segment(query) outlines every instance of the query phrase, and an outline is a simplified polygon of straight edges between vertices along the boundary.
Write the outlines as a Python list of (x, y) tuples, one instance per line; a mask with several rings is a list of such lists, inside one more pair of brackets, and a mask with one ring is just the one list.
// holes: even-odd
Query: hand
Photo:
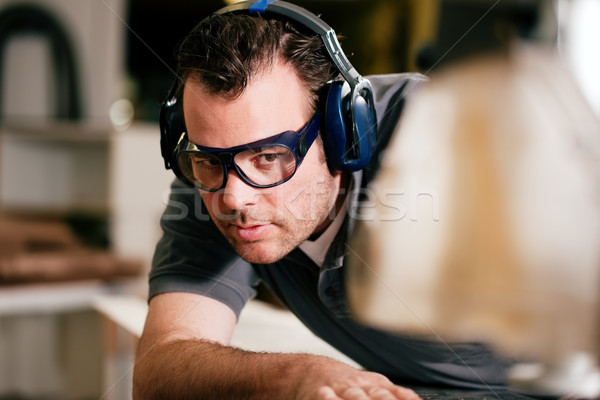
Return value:
[[(353, 368), (344, 364), (331, 360), (331, 362), (327, 362), (315, 369), (313, 373), (308, 375), (306, 383), (309, 387), (309, 391), (308, 395), (301, 394), (300, 399), (323, 400), (416, 400), (421, 398), (414, 391), (395, 385), (385, 376), (377, 373), (362, 371)], [(307, 380), (315, 374), (319, 374), (317, 381), (312, 383)]]

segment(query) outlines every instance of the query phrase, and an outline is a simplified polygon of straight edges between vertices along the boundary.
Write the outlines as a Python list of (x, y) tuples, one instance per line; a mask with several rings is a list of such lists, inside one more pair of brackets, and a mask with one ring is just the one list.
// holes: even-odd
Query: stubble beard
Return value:
[[(292, 204), (282, 204), (274, 215), (258, 215), (250, 211), (238, 211), (227, 220), (220, 220), (211, 215), (218, 228), (239, 256), (247, 262), (255, 264), (269, 264), (279, 261), (315, 233), (316, 229), (324, 224), (327, 220), (331, 221), (335, 215), (332, 211), (339, 190), (331, 190), (336, 187), (334, 178), (328, 175), (323, 182), (316, 183), (315, 186), (303, 191), (291, 201)], [(244, 223), (249, 221), (270, 223), (276, 232), (272, 232), (267, 238), (251, 242), (239, 241), (227, 232), (226, 226), (233, 221)], [(316, 188), (319, 184), (326, 188), (324, 193), (320, 193)], [(295, 208), (293, 202), (300, 201), (300, 207)], [(304, 195), (309, 198), (301, 199)]]
[[(251, 242), (242, 242), (227, 234), (221, 224), (217, 224), (218, 227), (239, 256), (247, 262), (255, 264), (270, 264), (279, 261), (297, 247), (305, 240), (311, 236), (317, 226), (320, 225), (323, 219), (315, 219), (309, 218), (302, 220), (296, 218), (290, 214), (286, 219), (276, 219), (271, 222), (276, 231), (267, 238)], [(329, 210), (320, 210), (319, 214), (327, 217)]]

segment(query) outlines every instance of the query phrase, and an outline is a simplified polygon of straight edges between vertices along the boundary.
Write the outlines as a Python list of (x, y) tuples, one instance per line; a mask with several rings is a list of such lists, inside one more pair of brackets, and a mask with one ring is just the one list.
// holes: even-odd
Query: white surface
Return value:
[(77, 311), (90, 309), (94, 297), (103, 294), (107, 294), (112, 291), (111, 287), (105, 283), (100, 281), (80, 281), (69, 283), (54, 283), (40, 284), (18, 285), (2, 287), (0, 291), (0, 316), (34, 314), (40, 314)]
[[(48, 124), (29, 129), (13, 127), (3, 127), (0, 131), (0, 206), (5, 210), (26, 210), (63, 211), (67, 210), (106, 211), (108, 207), (108, 173), (110, 132), (87, 125), (61, 124)], [(84, 139), (85, 134), (89, 140)]]
[(317, 337), (307, 328), (289, 311), (276, 308), (264, 302), (253, 300), (248, 303), (242, 312), (231, 341), (232, 345), (245, 349), (255, 351), (317, 354), (327, 356), (354, 366), (359, 367), (356, 363), (321, 339)]
[(47, 396), (54, 398), (96, 398), (100, 385), (98, 368), (100, 360), (100, 332), (97, 325), (93, 322), (99, 319), (92, 311), (92, 301), (96, 296), (122, 290), (121, 283), (108, 283), (97, 280), (71, 282), (10, 285), (0, 286), (0, 399), (9, 394), (19, 394), (28, 398), (35, 398)]
[(142, 123), (135, 123), (126, 130), (114, 133), (112, 137), (112, 145), (110, 154), (109, 191), (111, 206), (111, 237), (114, 251), (123, 256), (140, 258), (146, 261), (148, 266), (154, 252), (154, 248), (162, 233), (159, 224), (161, 215), (165, 208), (174, 174), (166, 170), (160, 154), (158, 124)]
[[(264, 302), (253, 300), (248, 303), (242, 312), (231, 341), (232, 346), (252, 351), (263, 352), (307, 353), (327, 356), (354, 366), (359, 367), (356, 363), (313, 334), (289, 311), (276, 308)], [(132, 296), (110, 295), (101, 295), (95, 299), (94, 306), (98, 311), (129, 332), (138, 337), (141, 335), (147, 311), (146, 301)]]
[(597, 45), (600, 35), (600, 26), (597, 22), (600, 15), (600, 2), (596, 0), (560, 0), (559, 5), (559, 19), (561, 26), (560, 37), (561, 47), (571, 68), (580, 89), (597, 115), (600, 116), (600, 77), (597, 72), (600, 68), (600, 50)]
[(31, 34), (17, 36), (6, 44), (2, 79), (2, 99), (11, 100), (2, 102), (2, 116), (11, 116), (45, 119), (52, 117), (54, 112), (52, 101), (56, 101), (53, 95), (56, 89), (52, 67), (51, 44), (50, 40), (40, 36)]
[(146, 302), (139, 298), (125, 295), (116, 295), (100, 295), (95, 298), (93, 302), (93, 307), (102, 314), (127, 331), (138, 338), (141, 336), (148, 308)]

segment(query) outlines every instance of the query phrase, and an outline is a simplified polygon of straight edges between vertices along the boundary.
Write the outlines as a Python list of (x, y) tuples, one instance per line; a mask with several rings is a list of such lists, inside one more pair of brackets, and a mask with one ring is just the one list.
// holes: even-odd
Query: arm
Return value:
[[(394, 385), (381, 375), (357, 370), (344, 364), (325, 357), (302, 354), (271, 354), (247, 352), (227, 346), (236, 322), (236, 316), (230, 308), (219, 302), (204, 296), (184, 293), (169, 293), (154, 297), (150, 303), (147, 320), (140, 343), (134, 372), (133, 395), (135, 399), (196, 399), (200, 397), (208, 399), (322, 399), (326, 400), (345, 399), (418, 399), (413, 392)], [(392, 397), (383, 397), (386, 390)]]

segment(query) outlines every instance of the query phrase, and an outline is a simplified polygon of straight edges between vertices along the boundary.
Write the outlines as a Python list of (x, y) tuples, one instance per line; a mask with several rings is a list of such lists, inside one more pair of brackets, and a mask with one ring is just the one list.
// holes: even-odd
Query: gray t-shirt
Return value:
[[(398, 384), (430, 384), (448, 385), (466, 388), (493, 389), (504, 386), (505, 372), (510, 363), (494, 354), (484, 345), (479, 343), (452, 345), (439, 341), (424, 340), (377, 330), (361, 324), (353, 319), (346, 300), (344, 281), (344, 265), (345, 245), (355, 223), (348, 214), (328, 249), (323, 266), (317, 266), (301, 249), (295, 249), (275, 264), (263, 265), (249, 264), (237, 255), (209, 218), (197, 190), (175, 179), (169, 203), (160, 223), (164, 234), (157, 245), (150, 276), (149, 298), (165, 292), (189, 292), (211, 297), (227, 305), (238, 315), (247, 301), (255, 295), (255, 287), (262, 281), (314, 333), (347, 355), (368, 370), (382, 373)], [(374, 90), (378, 121), (378, 142), (375, 156), (359, 177), (358, 186), (365, 187), (377, 171), (380, 155), (387, 145), (400, 116), (407, 95), (426, 78), (417, 74), (394, 74), (369, 77)]]

